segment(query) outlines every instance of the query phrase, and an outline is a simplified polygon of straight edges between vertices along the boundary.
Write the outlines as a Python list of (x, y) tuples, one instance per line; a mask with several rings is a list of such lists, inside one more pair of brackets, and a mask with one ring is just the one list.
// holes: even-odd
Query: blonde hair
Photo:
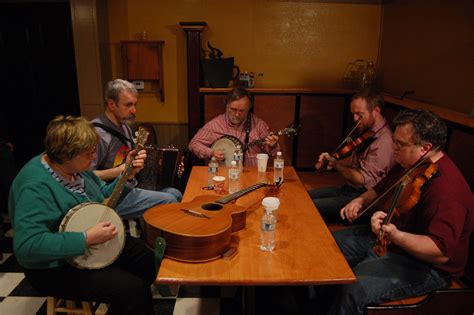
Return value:
[(58, 116), (49, 122), (44, 143), (46, 153), (51, 161), (61, 164), (65, 161), (71, 160), (78, 155), (84, 152), (94, 150), (98, 143), (99, 137), (90, 122), (85, 117), (63, 116)]

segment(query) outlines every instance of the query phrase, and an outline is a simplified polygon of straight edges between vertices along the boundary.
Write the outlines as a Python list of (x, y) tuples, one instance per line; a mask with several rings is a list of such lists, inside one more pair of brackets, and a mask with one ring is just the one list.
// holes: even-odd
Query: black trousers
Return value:
[(82, 270), (69, 265), (43, 270), (25, 270), (25, 275), (34, 287), (44, 294), (71, 299), (94, 301), (111, 304), (108, 314), (153, 314), (153, 307), (150, 286), (155, 279), (154, 257), (152, 251), (147, 248), (142, 240), (127, 236), (122, 255), (110, 266), (97, 270)]

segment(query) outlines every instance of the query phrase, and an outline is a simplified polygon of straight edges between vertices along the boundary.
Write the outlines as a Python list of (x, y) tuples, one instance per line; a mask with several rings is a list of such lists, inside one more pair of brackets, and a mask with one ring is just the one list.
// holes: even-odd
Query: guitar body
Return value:
[(151, 208), (144, 213), (146, 241), (150, 248), (154, 247), (156, 237), (160, 236), (165, 238), (167, 246), (165, 256), (177, 260), (191, 262), (201, 262), (213, 260), (221, 257), (230, 247), (232, 233), (245, 228), (246, 222), (246, 208), (231, 203), (223, 204), (216, 202), (219, 197), (202, 195), (189, 202), (162, 205)]
[(107, 266), (113, 263), (119, 256), (124, 246), (125, 240), (125, 230), (120, 216), (112, 209), (102, 204), (89, 202), (80, 204), (69, 210), (63, 219), (59, 228), (59, 232), (83, 232), (94, 226), (101, 221), (110, 221), (117, 227), (118, 231), (117, 236), (107, 242), (90, 246), (86, 249), (86, 253), (81, 256), (76, 256), (69, 259), (69, 263), (74, 266), (81, 269), (99, 269)]

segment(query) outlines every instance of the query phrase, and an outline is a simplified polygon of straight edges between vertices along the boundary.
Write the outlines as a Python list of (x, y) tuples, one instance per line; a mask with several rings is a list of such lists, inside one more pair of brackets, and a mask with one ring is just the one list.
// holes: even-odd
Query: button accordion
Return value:
[(179, 183), (183, 172), (184, 164), (183, 165), (184, 155), (182, 151), (172, 145), (168, 147), (159, 147), (156, 145), (146, 145), (147, 156), (144, 167), (140, 172), (138, 176), (138, 187), (143, 189), (152, 190), (158, 190), (167, 187), (180, 187)]

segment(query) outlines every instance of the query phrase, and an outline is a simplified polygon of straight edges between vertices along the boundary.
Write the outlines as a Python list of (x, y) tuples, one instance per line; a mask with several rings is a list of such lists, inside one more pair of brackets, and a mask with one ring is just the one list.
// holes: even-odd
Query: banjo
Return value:
[[(106, 242), (87, 247), (84, 255), (75, 257), (68, 259), (69, 264), (81, 269), (99, 269), (107, 266), (113, 263), (121, 253), (125, 242), (125, 229), (121, 217), (116, 213), (114, 209), (117, 204), (128, 177), (133, 168), (131, 160), (126, 163), (124, 172), (115, 187), (110, 197), (105, 200), (105, 204), (101, 204), (93, 202), (82, 203), (69, 210), (60, 224), (59, 228), (59, 232), (82, 232), (94, 226), (98, 223), (104, 221), (109, 221), (118, 228), (118, 233), (116, 237)], [(148, 136), (148, 132), (141, 127), (136, 134), (137, 152), (142, 149)]]
[[(215, 150), (219, 150), (224, 152), (224, 160), (218, 162), (224, 166), (231, 166), (231, 162), (233, 159), (233, 155), (239, 144), (244, 152), (253, 146), (263, 143), (265, 139), (265, 137), (253, 141), (246, 144), (244, 144), (237, 138), (233, 136), (229, 135), (225, 135), (218, 139), (212, 144), (211, 149)], [(275, 133), (280, 136), (283, 135), (292, 136), (297, 134), (297, 129), (291, 127), (285, 128)]]

